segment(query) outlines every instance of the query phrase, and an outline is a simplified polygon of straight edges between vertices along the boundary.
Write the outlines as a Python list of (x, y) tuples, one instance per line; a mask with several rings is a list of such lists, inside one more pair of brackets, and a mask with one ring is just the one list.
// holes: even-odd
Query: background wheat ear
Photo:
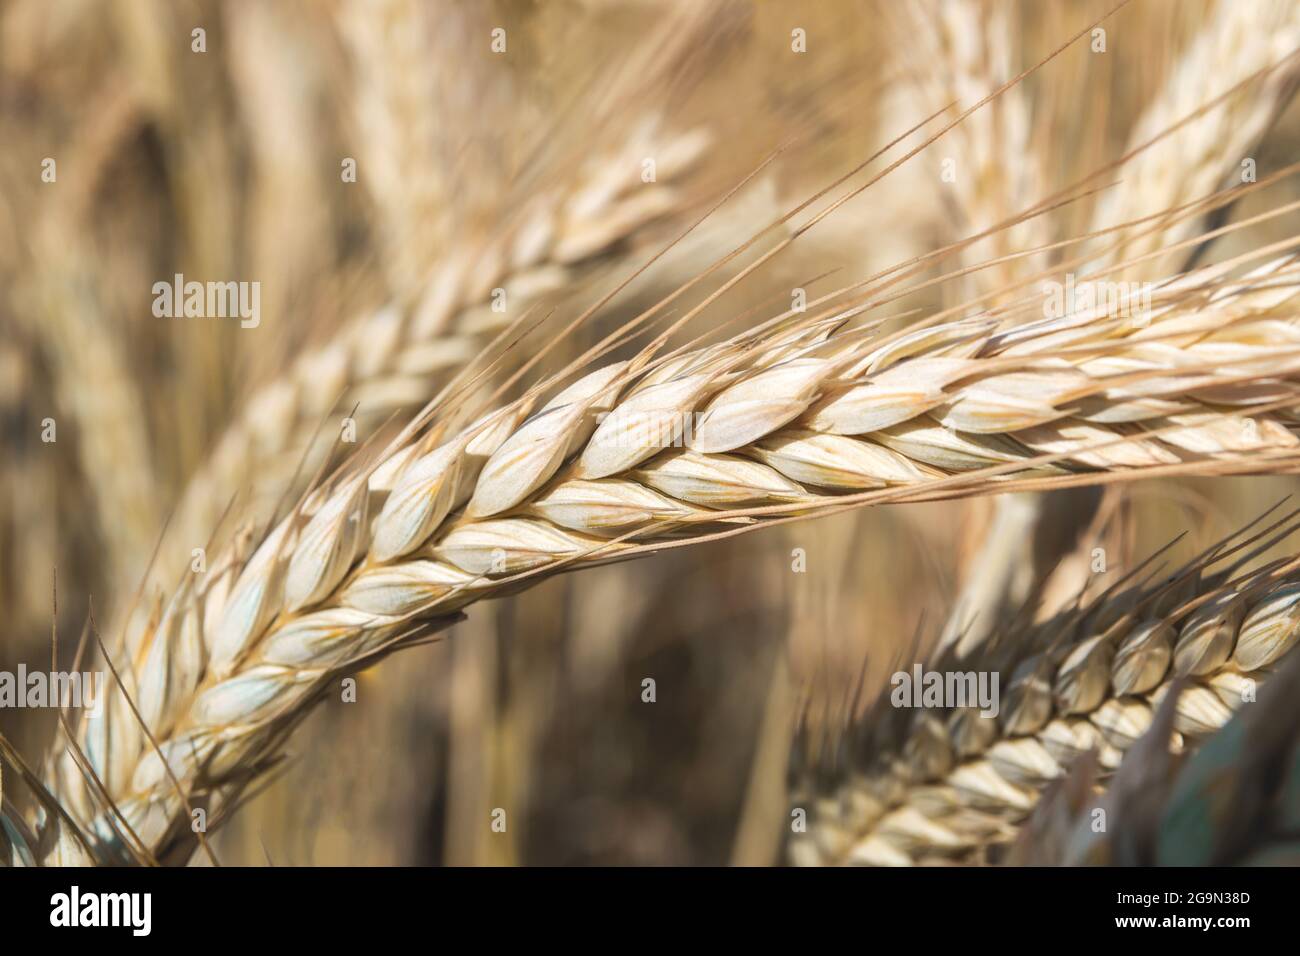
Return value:
[[(972, 262), (994, 242), (1000, 249), (1040, 247), (1077, 229), (1100, 233), (1124, 222), (1156, 217), (1155, 226), (1100, 235), (1086, 245), (1094, 257), (1069, 268), (1080, 277), (1102, 269), (1121, 275), (1154, 275), (1162, 268), (1174, 271), (1208, 251), (1205, 247), (1127, 267), (1125, 259), (1204, 231), (1216, 212), (1160, 219), (1161, 212), (1220, 188), (1240, 187), (1250, 180), (1243, 172), (1292, 98), (1300, 65), (1300, 18), (1287, 4), (1214, 4), (1204, 22), (1192, 22), (1190, 39), (1170, 60), (1126, 133), (1126, 142), (1111, 167), (1115, 179), (1094, 200), (1044, 212), (962, 252)], [(955, 154), (976, 170), (948, 188), (955, 215), (949, 229), (955, 239), (1032, 212), (1070, 183), (1094, 181), (1104, 153), (1082, 157), (1072, 140), (1112, 123), (1109, 97), (1075, 101), (1071, 89), (1084, 78), (1099, 82), (1095, 63), (1086, 61), (1077, 67), (1061, 66), (1040, 76), (1035, 95), (1015, 86), (954, 132), (964, 140)], [(1027, 601), (1037, 580), (1071, 544), (1095, 512), (1096, 496), (1082, 492), (1046, 499), (1041, 496), (1008, 496), (972, 506), (967, 520), (981, 537), (978, 553), (964, 571), (963, 594), (946, 626), (940, 643), (978, 644), (1001, 612)], [(913, 22), (897, 43), (905, 62), (939, 58), (945, 70), (923, 71), (924, 108), (985, 94), (1019, 69), (1008, 47), (1027, 11), (1010, 5), (951, 0), (928, 7), (910, 7), (916, 20), (923, 9), (935, 28)], [(1051, 251), (970, 275), (966, 285), (987, 292), (1000, 281), (1050, 272), (1060, 253)], [(1044, 136), (1033, 116), (1072, 117), (1058, 136)], [(935, 52), (934, 43), (950, 49), (946, 56)], [(1097, 150), (1100, 137), (1093, 136), (1088, 150)]]
[[(1113, 800), (1144, 824), (1153, 796), (1146, 785), (1174, 766), (1173, 754), (1193, 753), (1222, 729), (1238, 708), (1273, 715), (1286, 706), (1288, 683), (1276, 684), (1274, 671), (1294, 668), (1292, 649), (1300, 640), (1300, 580), (1295, 557), (1277, 559), (1250, 571), (1242, 568), (1298, 530), (1294, 511), (1260, 527), (1248, 526), (1165, 576), (1151, 561), (1136, 568), (1133, 581), (1113, 586), (1086, 604), (1032, 626), (1006, 620), (985, 645), (961, 657), (949, 650), (927, 666), (927, 671), (998, 674), (1001, 692), (997, 715), (982, 715), (978, 706), (895, 707), (887, 687), (867, 715), (852, 725), (822, 778), (813, 771), (797, 782), (794, 800), (808, 815), (808, 828), (790, 842), (791, 859), (802, 864), (904, 865), (942, 859), (997, 860), (1028, 824), (1021, 848), (1042, 837), (1044, 847), (1066, 853), (1063, 831), (1100, 788), (1112, 787)], [(1054, 787), (1048, 805), (1030, 820), (1041, 792)], [(1220, 755), (1235, 744), (1225, 741), (1213, 751)]]
[(1270, 692), (1242, 710), (1192, 754), (1171, 755), (1165, 744), (1175, 714), (1172, 699), (1161, 704), (1151, 728), (1107, 784), (1098, 779), (1098, 762), (1085, 759), (1051, 789), (1028, 822), (1009, 860), (1022, 865), (1176, 866), (1295, 866), (1300, 856), (1294, 824), (1300, 805), (1295, 772), (1300, 763), (1296, 693), (1300, 686), (1300, 658), (1293, 657), (1280, 666), (1270, 682)]

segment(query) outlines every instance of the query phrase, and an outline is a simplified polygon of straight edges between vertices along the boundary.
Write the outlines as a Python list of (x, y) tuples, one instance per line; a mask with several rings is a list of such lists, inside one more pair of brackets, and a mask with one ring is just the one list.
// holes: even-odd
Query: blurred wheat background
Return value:
[[(145, 614), (229, 508), (263, 518), (331, 453), (309, 439), (354, 412), (366, 439), (425, 401), (428, 381), (495, 335), (490, 290), (562, 322), (636, 275), (586, 328), (546, 361), (557, 365), (954, 98), (966, 109), (1108, 11), (1110, 3), (1075, 0), (964, 5), (985, 15), (944, 27), (933, 3), (558, 2), (7, 0), (0, 8), (0, 503), (0, 670), (48, 663), (52, 625), (68, 661), (92, 608), (101, 627)], [(361, 675), (355, 704), (329, 698), (292, 739), (290, 759), (212, 841), (229, 864), (766, 864), (781, 860), (789, 743), (795, 719), (833, 727), (851, 707), (856, 687), (879, 688), (898, 659), (1017, 602), (1090, 532), (1088, 516), (1105, 505), (1111, 576), (1185, 530), (1175, 553), (1187, 557), (1294, 489), (1281, 478), (1162, 479), (1111, 491), (1055, 491), (1024, 510), (995, 498), (866, 509), (552, 579), (527, 592), (484, 605), (435, 644), (402, 652)], [(789, 304), (792, 287), (845, 284), (992, 226), (1123, 156), (1148, 108), (1169, 90), (1180, 58), (1231, 1), (1134, 0), (1105, 22), (1105, 53), (1078, 42), (1015, 87), (1016, 105), (997, 101), (796, 242), (728, 297), (728, 315)], [(1217, 189), (1235, 174), (1225, 168), (1150, 207), (1104, 211), (1112, 186), (962, 251), (963, 263), (1085, 232), (1098, 215), (1132, 219)], [(261, 282), (260, 325), (153, 316), (151, 287), (176, 275)], [(1258, 99), (1271, 104), (1248, 151), (1262, 180), (1300, 155), (1300, 114), (1283, 91), (1223, 106), (1240, 128)], [(0, 709), (0, 731), (33, 757), (55, 731), (49, 714)], [(1297, 232), (1294, 214), (1235, 231), (1207, 253), (1217, 259)], [(938, 310), (1011, 275), (922, 287), (896, 308)], [(1214, 96), (1270, 63), (1229, 49), (1202, 79)], [(1229, 222), (1299, 198), (1289, 178), (1228, 208)], [(641, 275), (637, 271), (778, 149), (759, 175)], [(348, 381), (303, 361), (347, 339)], [(437, 332), (425, 341), (386, 343), (391, 314)], [(964, 188), (942, 181), (946, 157), (990, 173)], [(1014, 545), (995, 584), (986, 584), (1002, 526)], [(539, 253), (520, 267), (519, 236), (540, 221)], [(644, 157), (658, 158), (656, 182), (642, 183)], [(487, 826), (498, 807), (510, 821), (504, 834)], [(41, 441), (44, 419), (57, 422), (57, 442)], [(1169, 163), (1157, 183), (1192, 175)], [(505, 30), (506, 53), (492, 52), (493, 29)], [(643, 679), (655, 680), (656, 702), (642, 702)], [(807, 554), (806, 573), (791, 570), (795, 548)]]

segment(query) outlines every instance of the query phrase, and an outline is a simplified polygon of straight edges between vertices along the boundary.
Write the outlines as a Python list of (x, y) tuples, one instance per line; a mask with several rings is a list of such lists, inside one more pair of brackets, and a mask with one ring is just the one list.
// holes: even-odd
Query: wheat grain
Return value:
[[(808, 811), (808, 829), (791, 840), (790, 857), (799, 864), (906, 865), (928, 861), (978, 858), (1013, 840), (1044, 789), (1065, 777), (1074, 763), (1094, 751), (1104, 771), (1135, 766), (1138, 774), (1155, 765), (1151, 754), (1126, 754), (1150, 731), (1155, 752), (1191, 750), (1225, 724), (1241, 702), (1255, 699), (1256, 691), (1300, 639), (1300, 573), (1294, 560), (1235, 577), (1210, 567), (1257, 542), (1246, 530), (1226, 540), (1162, 583), (1106, 593), (1085, 610), (1063, 614), (1025, 633), (1013, 626), (964, 659), (951, 654), (937, 661), (937, 671), (980, 671), (1002, 675), (1000, 714), (981, 716), (979, 706), (890, 711), (885, 700), (877, 706), (847, 778), (836, 784), (802, 780), (796, 802)], [(1163, 725), (1154, 717), (1173, 688)], [(1278, 524), (1288, 524), (1277, 538), (1294, 530), (1293, 515)]]
[[(244, 534), (201, 582), (184, 585), (119, 669), (163, 756), (155, 752), (120, 695), (80, 732), (86, 755), (144, 846), (165, 857), (177, 850), (184, 805), (166, 768), (182, 782), (188, 798), (220, 799), (222, 788), (235, 791), (276, 749), (287, 729), (340, 671), (443, 626), (465, 605), (522, 586), (521, 577), (625, 557), (680, 540), (698, 540), (742, 517), (818, 513), (873, 496), (835, 497), (842, 490), (903, 488), (919, 498), (975, 469), (977, 492), (997, 489), (980, 468), (1000, 465), (1049, 471), (1129, 468), (1122, 441), (1139, 448), (1138, 466), (1176, 461), (1211, 470), (1226, 461), (1258, 472), (1293, 462), (1299, 442), (1278, 415), (1263, 410), (1247, 422), (1228, 409), (1292, 398), (1299, 364), (1284, 361), (1298, 263), (1285, 257), (1234, 280), (1217, 268), (1167, 284), (1149, 321), (1136, 328), (1077, 317), (974, 336), (969, 322), (879, 340), (867, 330), (842, 330), (838, 313), (786, 317), (763, 332), (655, 359), (653, 351), (588, 372), (529, 417), (545, 384), (449, 438), (438, 429), (398, 444), (378, 468), (355, 463), (259, 540)], [(112, 814), (103, 814), (68, 754), (54, 773), (55, 791), (113, 859), (125, 851)], [(1061, 350), (1063, 336), (1070, 344), (1107, 342), (1104, 352)], [(1035, 460), (1044, 444), (1065, 455), (1054, 465)], [(1133, 435), (1133, 428), (1160, 422), (1159, 437)]]

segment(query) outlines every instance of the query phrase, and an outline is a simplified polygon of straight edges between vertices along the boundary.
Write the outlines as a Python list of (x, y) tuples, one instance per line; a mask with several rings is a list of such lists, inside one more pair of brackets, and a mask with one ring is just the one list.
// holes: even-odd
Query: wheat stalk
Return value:
[[(1092, 752), (1103, 773), (1132, 766), (1131, 775), (1167, 762), (1167, 751), (1189, 751), (1224, 725), (1243, 701), (1255, 700), (1256, 689), (1300, 639), (1300, 559), (1269, 563), (1259, 570), (1232, 576), (1245, 559), (1213, 572), (1209, 568), (1255, 545), (1258, 551), (1296, 530), (1293, 513), (1260, 533), (1248, 535), (1251, 526), (1224, 540), (1162, 582), (1106, 591), (1086, 608), (1063, 614), (1027, 631), (1012, 624), (967, 658), (944, 655), (934, 669), (997, 673), (1001, 675), (1000, 714), (982, 717), (978, 706), (891, 711), (888, 699), (878, 703), (847, 777), (836, 783), (802, 781), (795, 801), (808, 811), (808, 827), (791, 840), (791, 859), (800, 864), (907, 865), (929, 861), (976, 858), (1012, 841), (1046, 788), (1065, 777), (1074, 763)], [(1128, 753), (1150, 731), (1146, 754)], [(1164, 700), (1165, 721), (1156, 716)]]
[[(754, 527), (783, 516), (807, 516), (894, 497), (924, 498), (1013, 487), (999, 472), (1139, 475), (1160, 464), (1267, 471), (1290, 465), (1300, 444), (1269, 404), (1293, 400), (1300, 364), (1283, 361), (1298, 263), (1283, 257), (1234, 280), (1217, 267), (1165, 284), (1149, 317), (1137, 324), (1077, 314), (1000, 333), (963, 321), (888, 336), (843, 326), (845, 313), (791, 314), (720, 344), (657, 355), (657, 342), (632, 359), (591, 370), (528, 415), (561, 380), (546, 382), (454, 434), (445, 419), (421, 436), (409, 431), (377, 464), (355, 461), (263, 537), (249, 530), (205, 576), (188, 578), (118, 668), (157, 752), (120, 694), (99, 720), (83, 722), (79, 741), (116, 809), (107, 813), (69, 750), (56, 768), (52, 789), (111, 859), (125, 851), (118, 813), (148, 852), (173, 853), (187, 800), (215, 798), (246, 783), (272, 757), (289, 729), (339, 672), (449, 624), (462, 607), (524, 586), (537, 576)], [(1250, 420), (1224, 406), (1261, 406)], [(71, 835), (62, 834), (57, 854), (72, 853)], [(1134, 433), (1155, 421), (1158, 433)]]

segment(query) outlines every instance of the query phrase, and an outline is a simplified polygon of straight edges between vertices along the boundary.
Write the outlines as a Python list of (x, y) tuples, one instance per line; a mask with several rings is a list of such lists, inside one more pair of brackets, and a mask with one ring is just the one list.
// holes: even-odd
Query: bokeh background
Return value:
[[(574, 269), (544, 298), (555, 328), (629, 277), (766, 159), (763, 172), (602, 309), (589, 328), (552, 354), (557, 365), (597, 334), (649, 305), (925, 117), (926, 26), (890, 3), (594, 2), (7, 0), (0, 15), (0, 669), (48, 662), (53, 624), (66, 651), (82, 632), (92, 605), (99, 623), (123, 619), (169, 516), (229, 423), (304, 350), (326, 342), (358, 314), (421, 302), (449, 258), (470, 253), (537, 193), (566, 193), (592, 155), (620, 155), (626, 181), (639, 183), (641, 156), (677, 134), (699, 135), (700, 157), (672, 179), (673, 204)], [(796, 719), (833, 726), (850, 707), (855, 686), (879, 686), (900, 657), (938, 637), (977, 561), (998, 506), (983, 500), (871, 509), (561, 577), (475, 611), (437, 643), (390, 658), (361, 677), (357, 703), (327, 702), (298, 732), (283, 771), (245, 806), (213, 844), (224, 862), (239, 864), (701, 864), (774, 862), (779, 857), (791, 728)], [(1051, 192), (1122, 154), (1135, 121), (1213, 5), (1195, 0), (1135, 0), (1108, 21), (1105, 56), (1078, 43), (1024, 81), (1035, 121), (1027, 144)], [(971, 144), (934, 144), (810, 232), (698, 318), (705, 328), (787, 300), (796, 285), (825, 290), (941, 247), (965, 234), (937, 171)], [(1112, 574), (1183, 530), (1188, 554), (1293, 490), (1289, 478), (1156, 482), (1113, 493), (1106, 501)], [(995, 5), (1006, 80), (1106, 12), (1105, 2), (1049, 0)], [(261, 326), (155, 318), (150, 287), (175, 275), (261, 282)], [(1041, 576), (1075, 544), (1100, 493), (1054, 493), (1050, 514), (1020, 555), (1021, 577)], [(1260, 177), (1300, 156), (1300, 112), (1288, 107), (1256, 152)], [(0, 730), (35, 759), (53, 735), (46, 715), (0, 710)], [(1295, 232), (1285, 216), (1225, 239), (1215, 256)], [(898, 312), (960, 302), (956, 283), (935, 283), (898, 303)], [(1050, 229), (1060, 238), (1083, 229), (1094, 199), (1054, 212)], [(1290, 180), (1231, 209), (1233, 219), (1295, 198)], [(242, 481), (217, 491), (256, 514)], [(495, 807), (508, 813), (504, 835), (486, 826)], [(489, 50), (494, 28), (506, 30), (507, 54)], [(45, 418), (57, 421), (57, 442), (40, 441)], [(642, 679), (656, 680), (656, 702), (642, 702)], [(791, 570), (794, 548), (807, 553), (807, 573)], [(356, 183), (339, 175), (345, 158), (357, 160)], [(806, 53), (791, 50), (794, 29), (806, 31)], [(42, 181), (44, 159), (56, 160), (57, 181)]]

